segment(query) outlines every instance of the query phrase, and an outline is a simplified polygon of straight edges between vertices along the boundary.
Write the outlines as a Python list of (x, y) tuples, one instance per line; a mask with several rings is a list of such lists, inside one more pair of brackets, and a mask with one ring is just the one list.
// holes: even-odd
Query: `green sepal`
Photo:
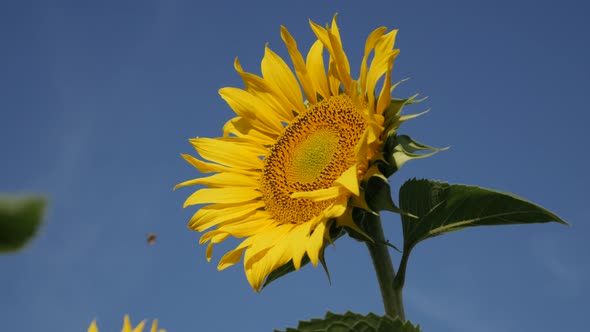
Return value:
[[(352, 238), (360, 242), (373, 242), (377, 240), (370, 238), (368, 234), (367, 236), (368, 228), (367, 222), (365, 217), (367, 213), (372, 213), (374, 212), (364, 210), (360, 208), (354, 207), (353, 210), (353, 221), (358, 228), (364, 232), (363, 234), (359, 233), (355, 229), (347, 227), (343, 227), (348, 235)], [(402, 251), (396, 246), (392, 244), (388, 241), (382, 241), (382, 244), (388, 246), (401, 253)]]
[[(426, 97), (418, 99), (419, 94), (417, 93), (405, 99), (400, 99), (392, 98), (389, 106), (385, 110), (383, 114), (384, 118), (384, 136), (389, 136), (395, 133), (403, 121), (414, 117), (416, 116), (405, 116), (405, 119), (402, 119), (401, 112), (405, 106), (419, 103), (427, 99)], [(425, 113), (426, 112), (422, 112), (418, 115)], [(398, 82), (398, 84), (402, 82)]]
[[(416, 141), (407, 135), (397, 135), (393, 134), (386, 138), (383, 150), (383, 155), (385, 160), (377, 164), (378, 168), (385, 177), (389, 177), (403, 166), (407, 162), (414, 159), (420, 159), (429, 157), (441, 151), (448, 149), (448, 147), (444, 148), (436, 148)], [(424, 153), (416, 153), (418, 152), (426, 152)]]
[[(296, 271), (295, 267), (292, 261), (289, 262), (276, 269), (269, 274), (266, 279), (261, 288), (261, 290), (263, 289), (272, 282), (292, 272)], [(330, 231), (330, 236), (332, 243), (345, 234), (345, 232), (342, 227), (338, 227), (332, 224)], [(320, 262), (326, 274), (329, 283), (331, 283), (331, 278), (327, 266), (324, 255), (324, 248), (322, 248), (319, 257)], [(300, 267), (301, 268), (311, 262), (309, 258), (306, 253), (302, 259)]]
[(377, 176), (372, 176), (367, 181), (365, 192), (365, 200), (370, 209), (374, 212), (384, 211), (388, 211), (400, 214), (408, 214), (400, 209), (393, 201), (390, 186), (385, 177)]
[(364, 233), (360, 233), (356, 230), (350, 227), (342, 227), (350, 237), (360, 242), (374, 241), (366, 233), (367, 226), (366, 225), (365, 214), (369, 212), (357, 207), (352, 207), (352, 218), (355, 225)]
[(312, 319), (308, 321), (300, 321), (297, 328), (288, 328), (282, 331), (276, 329), (275, 332), (421, 332), (420, 326), (415, 326), (408, 321), (403, 322), (398, 318), (393, 319), (389, 316), (379, 316), (373, 313), (366, 315), (359, 314), (348, 311), (344, 314), (335, 314), (327, 311), (325, 318), (321, 319)]
[(10, 195), (0, 195), (0, 252), (9, 252), (18, 250), (24, 247), (36, 233), (39, 226), (42, 220), (46, 204), (46, 200), (39, 197), (17, 197)]
[(474, 186), (462, 185), (452, 185), (444, 182), (422, 179), (423, 180), (411, 179), (404, 183), (400, 189), (399, 197), (401, 209), (415, 215), (417, 219), (402, 215), (404, 250), (395, 284), (399, 287), (403, 285), (406, 266), (411, 250), (420, 242), (433, 237), (470, 227), (484, 226), (556, 222), (567, 225), (565, 221), (552, 212), (538, 205), (512, 194)]

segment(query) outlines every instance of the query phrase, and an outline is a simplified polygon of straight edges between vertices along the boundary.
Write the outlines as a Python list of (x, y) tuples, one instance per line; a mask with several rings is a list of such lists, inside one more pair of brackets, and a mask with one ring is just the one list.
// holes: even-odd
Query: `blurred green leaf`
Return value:
[[(420, 326), (415, 326), (408, 322), (403, 322), (397, 318), (394, 319), (389, 316), (378, 316), (372, 313), (365, 316), (355, 313), (349, 311), (344, 314), (335, 314), (328, 311), (324, 319), (313, 319), (309, 321), (300, 321), (297, 328), (288, 328), (282, 332), (421, 332)], [(281, 332), (278, 329), (274, 332)]]
[(45, 199), (37, 197), (19, 197), (8, 195), (0, 195), (0, 252), (7, 252), (19, 250), (34, 236), (42, 220), (46, 203)]

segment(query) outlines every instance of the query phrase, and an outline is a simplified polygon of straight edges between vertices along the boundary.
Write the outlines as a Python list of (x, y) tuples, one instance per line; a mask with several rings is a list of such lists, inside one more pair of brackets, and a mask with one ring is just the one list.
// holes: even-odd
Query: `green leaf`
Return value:
[(408, 181), (401, 187), (399, 196), (401, 209), (418, 217), (416, 218), (402, 215), (404, 238), (404, 251), (413, 248), (417, 243), (426, 239), (469, 227), (478, 226), (541, 223), (554, 221), (564, 224), (568, 224), (558, 216), (546, 209), (513, 194), (473, 186), (461, 185), (451, 185), (447, 183), (429, 180), (419, 180), (413, 179)]
[[(372, 313), (365, 316), (348, 311), (344, 314), (335, 314), (327, 311), (325, 319), (313, 319), (309, 321), (300, 321), (297, 328), (288, 328), (283, 332), (421, 332), (420, 326), (413, 326), (409, 321), (403, 322), (398, 318), (394, 319), (389, 316), (378, 316)], [(276, 329), (275, 332), (282, 332)]]
[[(266, 279), (261, 289), (263, 289), (272, 282), (296, 270), (292, 261), (290, 261), (277, 269), (271, 272)], [(333, 242), (345, 234), (345, 231), (340, 227), (333, 226), (330, 230), (330, 236)], [(323, 249), (320, 255), (320, 261), (329, 281), (330, 281), (330, 275), (324, 258)], [(309, 257), (305, 254), (302, 259), (300, 268), (308, 264), (310, 261)]]
[(37, 197), (23, 197), (19, 198), (12, 196), (4, 195), (0, 195), (0, 252), (6, 252), (19, 250), (34, 236), (41, 222), (46, 204), (44, 199)]

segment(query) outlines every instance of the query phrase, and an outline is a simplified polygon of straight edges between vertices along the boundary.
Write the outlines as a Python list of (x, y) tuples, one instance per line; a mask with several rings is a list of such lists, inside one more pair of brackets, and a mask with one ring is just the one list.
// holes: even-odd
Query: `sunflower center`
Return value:
[(289, 182), (311, 183), (320, 176), (323, 170), (328, 167), (335, 155), (339, 146), (338, 141), (339, 139), (338, 132), (330, 128), (319, 128), (316, 131), (311, 133), (294, 148), (290, 162), (286, 166), (286, 174)]
[(310, 107), (306, 112), (300, 114), (288, 125), (272, 147), (265, 161), (261, 182), (261, 188), (266, 209), (280, 223), (293, 223), (300, 224), (311, 220), (332, 204), (334, 200), (315, 202), (308, 199), (290, 197), (293, 192), (310, 191), (331, 187), (336, 179), (356, 162), (355, 148), (367, 126), (366, 121), (349, 96), (342, 95), (331, 97)]

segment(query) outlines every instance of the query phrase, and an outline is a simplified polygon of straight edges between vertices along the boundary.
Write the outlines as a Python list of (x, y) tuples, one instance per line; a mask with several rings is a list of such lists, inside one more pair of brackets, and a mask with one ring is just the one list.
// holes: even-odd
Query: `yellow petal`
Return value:
[(261, 232), (263, 232), (275, 226), (271, 225), (268, 221), (268, 216), (264, 218), (252, 219), (257, 217), (259, 217), (255, 214), (248, 217), (248, 220), (232, 222), (229, 222), (219, 226), (218, 231), (226, 232), (237, 238), (242, 238), (255, 235)]
[(206, 250), (206, 258), (207, 262), (209, 262), (211, 261), (213, 245), (215, 243), (211, 242), (209, 243), (208, 244)]
[(158, 320), (156, 319), (154, 319), (152, 323), (152, 325), (150, 331), (151, 332), (158, 332), (157, 329), (158, 324)]
[(265, 48), (265, 54), (261, 63), (261, 69), (263, 77), (267, 80), (271, 81), (288, 99), (291, 105), (291, 110), (301, 113), (305, 111), (300, 87), (292, 72), (283, 59), (271, 50), (267, 45)]
[(391, 51), (387, 64), (387, 68), (385, 74), (385, 78), (378, 100), (376, 110), (376, 114), (383, 114), (386, 108), (390, 106), (391, 100), (391, 94), (390, 90), (391, 86), (391, 73), (395, 57), (395, 53)]
[(376, 86), (380, 78), (384, 75), (387, 70), (388, 66), (389, 58), (383, 56), (379, 57), (375, 56), (372, 62), (368, 73), (367, 80), (367, 96), (369, 100), (369, 108), (373, 109), (375, 97), (374, 98)]
[(359, 181), (357, 177), (357, 168), (355, 164), (353, 166), (341, 174), (341, 175), (335, 182), (341, 185), (356, 196), (359, 196)]
[(340, 80), (338, 76), (338, 72), (335, 61), (334, 61), (332, 57), (330, 57), (329, 65), (328, 70), (328, 82), (330, 89), (332, 95), (336, 95), (340, 94)]
[(307, 99), (311, 104), (315, 104), (317, 101), (316, 95), (316, 91), (310, 78), (308, 74), (307, 69), (303, 57), (299, 51), (296, 42), (287, 29), (283, 26), (281, 26), (281, 36), (285, 44), (286, 45), (294, 66), (296, 74), (303, 88), (303, 90)]
[(259, 290), (267, 276), (273, 271), (285, 264), (289, 262), (292, 258), (291, 252), (288, 241), (280, 241), (268, 249), (263, 256), (260, 256), (258, 260), (256, 260), (250, 264), (245, 265), (246, 274), (247, 278), (254, 290), (259, 291)]
[(324, 64), (323, 55), (323, 45), (321, 41), (317, 40), (312, 46), (309, 51), (306, 60), (306, 65), (312, 82), (317, 93), (323, 97), (323, 99), (327, 99), (330, 95), (326, 71)]
[(242, 219), (226, 221), (222, 223), (219, 223), (217, 229), (208, 232), (201, 236), (200, 240), (200, 244), (210, 241), (217, 243), (223, 241), (230, 235), (239, 238), (251, 236), (264, 232), (272, 228), (276, 227), (273, 223), (269, 222), (271, 217), (265, 210), (257, 210)]
[(309, 238), (309, 223), (305, 223), (301, 225), (299, 225), (289, 233), (289, 242), (292, 247), (292, 261), (295, 269), (298, 270), (301, 266), (301, 262), (304, 255), (306, 251), (306, 243)]
[(269, 133), (262, 131), (258, 129), (253, 126), (251, 121), (242, 117), (236, 117), (226, 122), (223, 128), (224, 137), (228, 137), (232, 134), (238, 137), (252, 140), (262, 145), (269, 145), (274, 144), (278, 135), (277, 133)]
[(99, 332), (97, 327), (96, 322), (97, 321), (93, 320), (90, 325), (87, 331), (90, 332)]
[[(233, 145), (239, 146), (242, 151), (245, 152), (251, 153), (257, 156), (265, 156), (268, 152), (268, 148), (264, 145), (252, 140), (247, 138), (229, 137), (219, 137), (213, 139), (220, 142), (235, 144)], [(191, 142), (199, 139), (199, 137), (193, 139), (189, 139), (189, 142)]]
[(234, 168), (249, 169), (261, 169), (263, 166), (263, 161), (258, 157), (267, 155), (268, 150), (262, 146), (258, 148), (248, 145), (236, 138), (230, 139), (195, 138), (188, 141), (190, 141), (202, 158), (213, 161), (220, 164)]
[(264, 206), (264, 202), (256, 199), (255, 201), (235, 204), (215, 204), (204, 207), (197, 211), (191, 219), (188, 226), (190, 228), (201, 232), (213, 226), (227, 222), (231, 222), (238, 219), (245, 218), (254, 213), (254, 211)]
[(359, 79), (361, 90), (364, 96), (366, 93), (366, 78), (368, 69), (367, 64), (368, 58), (370, 54), (378, 40), (383, 34), (387, 29), (384, 27), (380, 27), (373, 31), (369, 36), (366, 41), (363, 59), (361, 63), (360, 75)]
[(132, 330), (132, 328), (129, 316), (125, 314), (124, 319), (122, 331), (125, 332), (131, 332)]
[(396, 34), (397, 36), (397, 30), (393, 30), (387, 34), (380, 37), (375, 46), (375, 54), (370, 66), (367, 78), (367, 95), (369, 98), (369, 106), (373, 107), (375, 88), (376, 85), (379, 80), (388, 69), (389, 60), (390, 56), (396, 57), (400, 50), (393, 50)]
[(233, 203), (246, 202), (261, 197), (261, 193), (258, 191), (251, 188), (243, 187), (237, 187), (233, 188), (206, 188), (198, 190), (189, 196), (186, 200), (183, 206), (184, 207), (192, 205), (210, 203)]
[(219, 230), (214, 230), (203, 234), (199, 240), (199, 244), (201, 244), (205, 243), (209, 241), (214, 244), (223, 242), (228, 237), (231, 235), (227, 233)]
[(275, 84), (257, 75), (243, 71), (238, 59), (237, 57), (234, 62), (234, 67), (243, 80), (247, 91), (259, 97), (276, 112), (277, 116), (283, 121), (288, 122), (294, 118), (294, 114), (291, 111), (292, 107), (288, 99)]
[(320, 26), (310, 20), (310, 25), (313, 31), (318, 39), (328, 51), (330, 55), (330, 58), (328, 68), (328, 84), (331, 95), (339, 95), (339, 90), (340, 80), (337, 65), (335, 61), (331, 43), (330, 42), (330, 38), (327, 30)]
[(246, 248), (238, 248), (233, 250), (232, 250), (227, 253), (221, 258), (217, 268), (219, 269), (217, 270), (222, 270), (239, 262), (245, 249)]
[(259, 181), (256, 177), (247, 176), (242, 174), (226, 172), (227, 173), (218, 173), (208, 177), (199, 178), (186, 181), (176, 185), (174, 189), (181, 187), (195, 185), (199, 184), (208, 186), (213, 188), (228, 187), (232, 186), (243, 187), (259, 187)]
[(134, 332), (142, 332), (143, 330), (143, 328), (145, 324), (145, 320), (143, 321), (142, 321), (131, 331)]
[(252, 263), (251, 260), (255, 260), (261, 256), (264, 252), (278, 243), (287, 234), (294, 228), (296, 227), (296, 225), (288, 224), (284, 224), (276, 226), (267, 229), (265, 232), (261, 232), (252, 236), (251, 244), (245, 254), (244, 259), (245, 264), (248, 265)]
[(307, 243), (307, 254), (311, 261), (314, 266), (317, 266), (319, 255), (322, 248), (323, 248), (324, 242), (325, 223), (319, 223), (316, 227), (309, 239)]
[(355, 156), (357, 165), (361, 165), (365, 163), (367, 160), (368, 146), (367, 142), (368, 140), (369, 130), (366, 130), (363, 134), (363, 135), (355, 147)]
[(291, 194), (291, 198), (304, 198), (309, 199), (315, 201), (322, 201), (335, 198), (345, 193), (344, 189), (340, 186), (334, 186), (329, 188), (321, 189), (310, 191), (299, 192), (295, 192)]
[(332, 26), (328, 34), (329, 39), (332, 46), (332, 55), (334, 58), (339, 75), (339, 78), (342, 83), (345, 93), (350, 94), (352, 86), (352, 79), (350, 75), (350, 66), (346, 55), (343, 49), (341, 40), (338, 28), (336, 21), (336, 14), (333, 19)]
[(242, 238), (254, 235), (267, 229), (274, 226), (268, 224), (268, 217), (263, 219), (255, 220), (250, 220), (246, 222), (238, 222), (228, 223), (219, 229), (221, 229), (229, 233), (233, 236), (237, 238)]
[(186, 154), (180, 154), (183, 158), (196, 168), (203, 173), (220, 172), (233, 172), (237, 173), (244, 174), (256, 175), (258, 173), (251, 170), (244, 170), (236, 168), (232, 168), (212, 163), (204, 162), (190, 155)]
[(219, 90), (220, 97), (225, 100), (235, 113), (242, 117), (250, 119), (253, 126), (258, 129), (272, 133), (278, 133), (282, 132), (283, 127), (281, 123), (281, 119), (271, 107), (258, 97), (242, 89), (227, 87)]
[(309, 23), (312, 30), (318, 39), (326, 48), (331, 55), (332, 53), (332, 45), (331, 45), (327, 30), (325, 29), (321, 26), (310, 20), (309, 19)]
[(330, 219), (339, 217), (343, 215), (348, 207), (347, 200), (349, 199), (343, 198), (334, 203), (334, 204), (323, 212), (323, 217), (326, 219)]
[[(333, 76), (343, 83), (344, 91), (348, 94), (350, 94), (352, 84), (352, 80), (350, 74), (349, 62), (343, 50), (338, 28), (336, 22), (336, 16), (334, 16), (331, 29), (327, 30), (318, 25), (310, 20), (310, 25), (313, 31), (326, 48), (330, 54), (331, 63)], [(331, 89), (333, 95), (339, 94), (338, 93), (337, 89), (334, 89), (334, 85), (332, 82)]]
[(386, 56), (390, 51), (394, 49), (395, 40), (397, 35), (398, 30), (393, 30), (388, 33), (380, 38), (378, 43), (377, 43), (375, 48), (376, 56)]

